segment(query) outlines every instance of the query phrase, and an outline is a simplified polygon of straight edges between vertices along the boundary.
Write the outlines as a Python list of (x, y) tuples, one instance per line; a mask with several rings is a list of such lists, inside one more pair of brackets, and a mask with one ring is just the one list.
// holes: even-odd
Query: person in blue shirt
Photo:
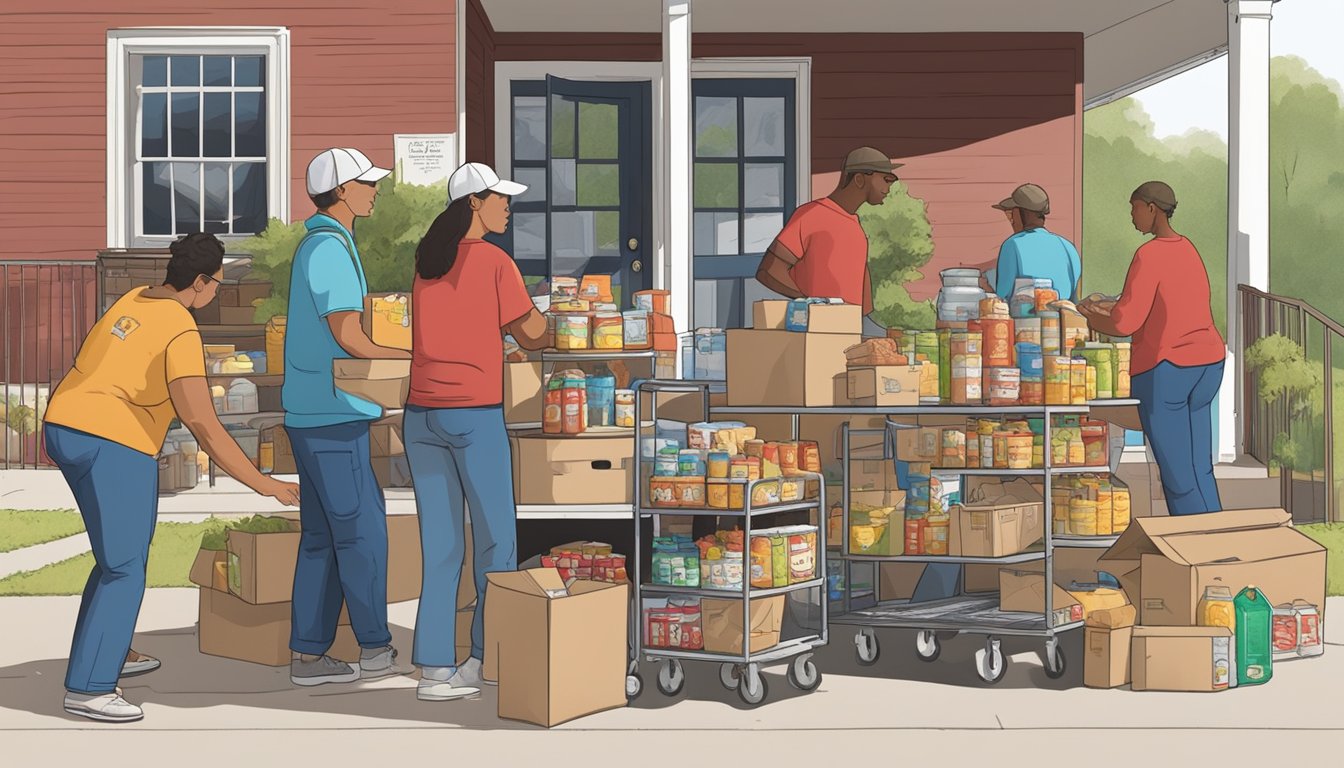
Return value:
[[(370, 423), (383, 415), (380, 407), (334, 387), (333, 360), (351, 358), (410, 358), (410, 352), (375, 345), (360, 326), (368, 285), (353, 233), (355, 220), (372, 214), (377, 193), (376, 183), (390, 172), (374, 166), (359, 150), (335, 148), (319, 153), (307, 167), (307, 190), (318, 211), (305, 222), (307, 231), (294, 256), (290, 285), (282, 393), (285, 423), (301, 483), (300, 514), (302, 531), (293, 585), (291, 647), (296, 656), (291, 663), (291, 682), (301, 686), (347, 682), (392, 673), (395, 656), (387, 621), (387, 539), (385, 499), (373, 471), (369, 445)], [(334, 639), (343, 603), (362, 651), (360, 660), (352, 665), (326, 656)]]
[(1048, 195), (1043, 188), (1034, 184), (1022, 184), (1009, 197), (992, 207), (1005, 212), (1015, 233), (1002, 244), (998, 257), (994, 292), (1006, 301), (1010, 301), (1018, 278), (1050, 279), (1060, 298), (1077, 303), (1082, 268), (1079, 255), (1074, 245), (1065, 238), (1047, 230), (1045, 224), (1050, 208)]

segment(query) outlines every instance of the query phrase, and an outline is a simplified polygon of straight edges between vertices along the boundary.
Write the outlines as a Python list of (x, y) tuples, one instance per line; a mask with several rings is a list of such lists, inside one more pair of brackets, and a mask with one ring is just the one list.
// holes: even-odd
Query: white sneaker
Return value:
[(458, 677), (457, 673), (448, 674), (448, 668), (436, 667), (424, 667), (422, 671), (422, 678), (417, 686), (417, 698), (422, 701), (447, 701), (461, 699), (477, 695), (481, 692), (478, 687), (461, 685), (456, 682)]
[(483, 679), (483, 666), (481, 660), (471, 657), (459, 667), (450, 680), (454, 686), (463, 686), (472, 687), (479, 686), (483, 683), (489, 685), (497, 685), (497, 681), (491, 681)]
[(359, 664), (359, 668), (362, 679), (367, 679), (383, 677), (398, 674), (398, 670), (394, 666), (398, 653), (396, 649), (390, 645), (376, 649), (362, 649)]
[(104, 694), (87, 694), (67, 692), (64, 698), (64, 710), (68, 713), (84, 717), (95, 721), (121, 723), (143, 720), (143, 712), (141, 708), (126, 701), (121, 695), (120, 688), (113, 692)]

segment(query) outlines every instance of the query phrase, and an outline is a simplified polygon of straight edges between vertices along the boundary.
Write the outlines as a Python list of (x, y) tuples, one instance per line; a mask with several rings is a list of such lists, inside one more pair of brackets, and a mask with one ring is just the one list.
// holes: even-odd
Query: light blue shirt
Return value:
[(335, 389), (332, 370), (333, 360), (351, 357), (336, 341), (327, 320), (329, 314), (347, 311), (362, 312), (367, 285), (362, 263), (352, 234), (334, 219), (323, 214), (315, 214), (305, 222), (308, 232), (296, 250), (291, 275), (284, 355), (284, 376), (282, 398), (286, 425), (297, 428), (312, 428), (380, 418), (382, 412), (380, 406)]
[(1074, 245), (1066, 239), (1043, 228), (1037, 228), (1017, 233), (1007, 239), (1001, 247), (997, 261), (996, 294), (1010, 301), (1016, 278), (1050, 279), (1060, 297), (1076, 302), (1078, 298), (1077, 291), (1082, 269), (1079, 255)]

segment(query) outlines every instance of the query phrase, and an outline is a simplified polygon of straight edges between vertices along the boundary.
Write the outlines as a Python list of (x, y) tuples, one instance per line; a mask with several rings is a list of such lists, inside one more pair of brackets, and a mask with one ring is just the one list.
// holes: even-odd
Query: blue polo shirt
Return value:
[(1061, 298), (1077, 302), (1078, 284), (1082, 269), (1079, 255), (1074, 245), (1064, 238), (1041, 227), (1017, 233), (1007, 239), (1000, 248), (997, 265), (996, 294), (1010, 301), (1016, 278), (1050, 279)]
[(378, 419), (382, 412), (380, 406), (335, 389), (332, 370), (333, 360), (352, 357), (336, 342), (327, 320), (329, 314), (347, 311), (362, 312), (367, 285), (362, 263), (352, 234), (333, 218), (319, 213), (305, 221), (308, 232), (295, 252), (291, 276), (284, 356), (284, 376), (282, 396), (286, 427), (311, 428)]

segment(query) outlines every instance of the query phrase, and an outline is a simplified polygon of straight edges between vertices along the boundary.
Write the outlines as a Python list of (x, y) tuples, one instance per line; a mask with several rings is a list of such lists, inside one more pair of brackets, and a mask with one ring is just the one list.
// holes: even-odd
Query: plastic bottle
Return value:
[(1235, 612), (1236, 664), (1238, 685), (1256, 685), (1268, 682), (1272, 677), (1273, 652), (1272, 639), (1273, 608), (1262, 592), (1252, 585), (1242, 590), (1234, 600)]
[(1229, 588), (1220, 586), (1210, 586), (1205, 589), (1204, 595), (1198, 605), (1198, 625), (1211, 627), (1220, 626), (1235, 631), (1236, 627), (1235, 606), (1234, 599)]
[(615, 375), (603, 364), (593, 375), (589, 377), (586, 384), (588, 400), (589, 420), (590, 426), (599, 427), (609, 427), (615, 425), (615, 404), (616, 382)]

